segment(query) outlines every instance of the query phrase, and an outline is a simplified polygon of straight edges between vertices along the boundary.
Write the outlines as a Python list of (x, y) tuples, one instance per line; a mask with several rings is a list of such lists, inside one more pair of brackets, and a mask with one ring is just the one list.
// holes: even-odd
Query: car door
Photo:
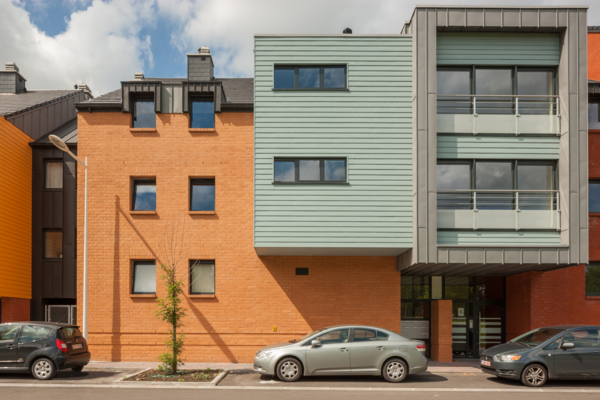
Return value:
[(56, 329), (45, 326), (29, 325), (23, 325), (22, 329), (17, 341), (17, 358), (18, 366), (25, 366), (25, 363), (30, 355), (32, 353), (39, 349), (44, 348), (47, 342), (48, 336)]
[(379, 366), (386, 353), (387, 347), (387, 335), (380, 333), (379, 335), (377, 330), (368, 328), (355, 328), (350, 356), (351, 360), (351, 369), (352, 373), (369, 373), (378, 371)]
[(16, 366), (17, 356), (17, 351), (16, 338), (18, 334), (20, 327), (19, 325), (2, 325), (0, 328), (0, 368), (8, 368)]
[(309, 375), (350, 373), (350, 364), (351, 344), (349, 341), (349, 328), (343, 329), (334, 329), (326, 332), (313, 339), (319, 340), (322, 344), (317, 347), (312, 347), (310, 343), (307, 344), (306, 357), (306, 365)]
[[(561, 348), (555, 350), (555, 370), (557, 376), (567, 377), (569, 376), (578, 377), (582, 377), (598, 375), (600, 368), (600, 335), (598, 330), (594, 329), (582, 329), (574, 331), (568, 332), (564, 335)], [(565, 343), (574, 343), (574, 348), (563, 348)]]

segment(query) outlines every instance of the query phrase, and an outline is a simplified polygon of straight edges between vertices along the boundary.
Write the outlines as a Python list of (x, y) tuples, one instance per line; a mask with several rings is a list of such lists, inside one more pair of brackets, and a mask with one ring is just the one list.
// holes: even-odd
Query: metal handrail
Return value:
[(520, 97), (545, 98), (557, 98), (560, 96), (556, 95), (478, 95), (474, 94), (456, 95), (441, 95), (439, 94), (436, 96), (441, 97), (492, 97), (494, 98), (499, 97), (516, 98)]
[(484, 189), (438, 189), (437, 192), (503, 192), (507, 193), (514, 192), (545, 192), (543, 193), (552, 192), (559, 192), (559, 190), (506, 190), (492, 189), (488, 190)]

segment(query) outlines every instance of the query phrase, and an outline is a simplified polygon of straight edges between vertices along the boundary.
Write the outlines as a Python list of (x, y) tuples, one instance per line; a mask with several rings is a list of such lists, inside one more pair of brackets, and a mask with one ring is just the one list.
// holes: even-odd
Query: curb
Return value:
[(229, 370), (223, 370), (220, 374), (215, 377), (210, 383), (211, 385), (216, 386), (220, 383), (219, 382), (225, 378), (229, 372)]
[(149, 386), (186, 387), (207, 387), (216, 386), (229, 372), (229, 370), (224, 370), (220, 373), (210, 382), (172, 382), (150, 381), (126, 381), (124, 380), (130, 378), (147, 371), (154, 368), (147, 368), (137, 372), (123, 377), (112, 382), (129, 386), (137, 385), (145, 387)]

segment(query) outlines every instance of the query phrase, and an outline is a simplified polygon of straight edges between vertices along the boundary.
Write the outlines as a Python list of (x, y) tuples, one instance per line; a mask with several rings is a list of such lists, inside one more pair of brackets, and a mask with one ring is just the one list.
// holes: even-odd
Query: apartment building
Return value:
[(58, 322), (71, 322), (72, 309), (76, 303), (76, 264), (74, 255), (75, 237), (75, 203), (76, 197), (74, 160), (49, 144), (48, 135), (55, 134), (62, 136), (70, 134), (69, 146), (76, 146), (76, 114), (74, 103), (91, 99), (91, 93), (84, 83), (72, 90), (33, 90), (27, 88), (26, 80), (15, 63), (9, 62), (0, 73), (0, 133), (4, 144), (0, 147), (3, 178), (0, 188), (0, 256), (0, 272), (3, 276), (0, 282), (1, 322), (25, 320), (54, 320)]

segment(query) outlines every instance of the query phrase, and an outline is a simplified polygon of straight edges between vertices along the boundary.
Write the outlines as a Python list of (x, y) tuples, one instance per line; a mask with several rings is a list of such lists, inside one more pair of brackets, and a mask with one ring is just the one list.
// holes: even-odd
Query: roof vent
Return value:
[(145, 78), (144, 74), (142, 73), (144, 72), (136, 72), (134, 75), (134, 80), (144, 80)]
[(90, 89), (86, 83), (82, 83), (77, 85), (76, 84), (76, 88), (83, 91), (91, 96), (92, 94), (91, 90)]
[(198, 49), (198, 53), (204, 55), (210, 55), (210, 49), (208, 47), (204, 46)]
[(19, 68), (17, 67), (16, 63), (12, 62), (8, 62), (6, 63), (5, 64), (5, 70), (8, 71), (13, 71), (18, 73), (19, 72)]
[(352, 34), (352, 29), (350, 28), (346, 28), (343, 30), (343, 34)]

